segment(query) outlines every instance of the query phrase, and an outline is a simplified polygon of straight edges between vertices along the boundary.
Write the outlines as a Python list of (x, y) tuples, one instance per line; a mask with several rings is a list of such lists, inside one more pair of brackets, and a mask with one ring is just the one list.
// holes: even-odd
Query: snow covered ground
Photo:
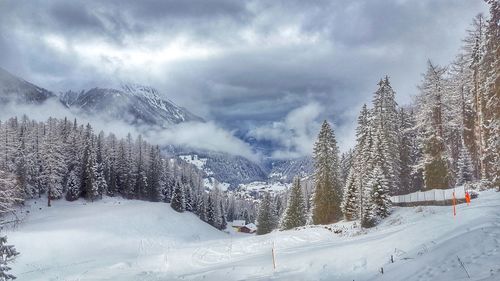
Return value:
[[(21, 224), (14, 229), (6, 231), (10, 242), (14, 244), (21, 253), (13, 267), (13, 272), (21, 280), (309, 280), (500, 280), (500, 193), (490, 191), (482, 193), (470, 206), (464, 204), (457, 207), (457, 217), (453, 217), (451, 207), (428, 206), (424, 207), (395, 208), (393, 214), (376, 228), (366, 231), (356, 228), (355, 224), (342, 222), (331, 226), (332, 231), (324, 227), (318, 227), (273, 233), (261, 236), (236, 233), (227, 234), (199, 221), (194, 215), (187, 213), (180, 214), (173, 212), (167, 204), (125, 200), (109, 198), (93, 203), (56, 201), (51, 209), (39, 204), (30, 203), (30, 213)], [(274, 243), (276, 251), (276, 269), (273, 269), (271, 250)], [(472, 279), (468, 279), (456, 256), (462, 260)], [(390, 255), (394, 255), (395, 263), (390, 263)], [(379, 273), (380, 266), (384, 268), (384, 274)]]

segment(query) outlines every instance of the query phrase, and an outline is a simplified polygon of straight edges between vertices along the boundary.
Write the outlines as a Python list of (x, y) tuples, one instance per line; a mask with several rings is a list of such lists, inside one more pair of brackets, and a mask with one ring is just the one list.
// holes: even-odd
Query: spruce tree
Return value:
[(371, 192), (371, 199), (370, 201), (372, 205), (371, 210), (371, 215), (378, 220), (379, 219), (387, 217), (390, 213), (391, 203), (389, 193), (389, 183), (381, 167), (376, 166), (372, 172), (371, 181), (369, 184)]
[(171, 204), (172, 209), (173, 209), (178, 212), (184, 212), (186, 207), (185, 202), (184, 189), (179, 181), (176, 181), (174, 188)]
[(473, 171), (473, 166), (471, 158), (466, 146), (465, 147), (464, 143), (460, 151), (458, 162), (458, 171), (456, 185), (459, 186), (472, 182), (474, 178)]
[(12, 269), (9, 267), (9, 263), (12, 263), (16, 257), (19, 254), (13, 245), (5, 245), (6, 242), (7, 244), (7, 238), (6, 236), (2, 236), (1, 238), (0, 236), (0, 280), (4, 281), (17, 279), (14, 275), (7, 273)]
[(340, 168), (339, 164), (337, 143), (332, 129), (325, 119), (322, 125), (319, 135), (314, 147), (315, 173), (314, 171), (315, 189), (313, 203), (313, 208), (312, 219), (314, 224), (327, 224), (332, 223), (340, 219), (342, 214), (340, 209), (341, 199), (341, 189)]
[(81, 193), (80, 186), (81, 186), (80, 179), (76, 172), (74, 170), (70, 172), (67, 182), (66, 187), (66, 200), (70, 201), (74, 201), (78, 199), (80, 197)]
[(160, 184), (162, 169), (162, 163), (161, 159), (160, 150), (158, 146), (154, 146), (156, 147), (151, 147), (149, 161), (150, 159), (148, 177), (149, 200), (155, 202), (161, 201), (162, 197), (161, 182)]
[(306, 212), (304, 198), (302, 194), (301, 186), (300, 177), (296, 177), (294, 180), (293, 185), (291, 189), (287, 207), (284, 213), (284, 217), (281, 224), (281, 229), (288, 230), (297, 227), (304, 226), (306, 223)]
[(394, 194), (399, 193), (400, 186), (400, 173), (401, 165), (399, 156), (400, 148), (400, 131), (398, 119), (398, 107), (395, 98), (395, 93), (390, 84), (388, 76), (387, 76), (379, 81), (379, 89), (375, 92), (373, 102), (373, 113), (371, 122), (371, 126), (377, 130), (380, 138), (380, 151), (383, 155), (384, 161), (381, 166), (388, 179), (389, 187), (390, 192)]
[(350, 221), (358, 218), (360, 211), (360, 195), (359, 184), (356, 178), (356, 173), (355, 168), (351, 167), (349, 174), (347, 178), (343, 194), (343, 201), (341, 205), (345, 220)]
[(257, 221), (257, 234), (260, 235), (269, 233), (275, 229), (276, 225), (276, 219), (273, 211), (272, 200), (270, 193), (266, 192), (261, 201), (259, 205), (259, 209)]

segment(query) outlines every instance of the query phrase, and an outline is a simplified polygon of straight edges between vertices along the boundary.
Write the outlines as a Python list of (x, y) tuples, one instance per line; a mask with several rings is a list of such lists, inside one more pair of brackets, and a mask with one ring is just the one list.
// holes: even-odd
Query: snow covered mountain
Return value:
[(8, 102), (13, 102), (31, 104), (40, 104), (50, 98), (56, 98), (56, 96), (51, 92), (43, 88), (37, 86), (13, 75), (0, 67), (0, 103), (4, 104)]
[(150, 125), (162, 127), (189, 121), (205, 121), (200, 117), (196, 116), (184, 108), (176, 105), (171, 100), (163, 99), (158, 91), (151, 87), (133, 84), (126, 84), (120, 89), (98, 88), (94, 88), (87, 91), (78, 92), (68, 91), (60, 96), (61, 102), (72, 109), (76, 109), (86, 114), (102, 114), (107, 118), (122, 120), (134, 125)]
[(269, 179), (273, 181), (278, 181), (286, 183), (292, 182), (293, 178), (298, 175), (306, 176), (312, 174), (314, 167), (313, 168), (314, 162), (311, 156), (304, 156), (304, 157), (292, 159), (282, 160), (270, 160), (266, 163), (269, 170)]
[(207, 179), (213, 178), (222, 184), (228, 184), (230, 188), (234, 188), (243, 183), (248, 183), (256, 181), (264, 181), (267, 179), (267, 175), (258, 164), (246, 158), (225, 153), (208, 151), (201, 152), (177, 153), (183, 160), (196, 166), (205, 173)]

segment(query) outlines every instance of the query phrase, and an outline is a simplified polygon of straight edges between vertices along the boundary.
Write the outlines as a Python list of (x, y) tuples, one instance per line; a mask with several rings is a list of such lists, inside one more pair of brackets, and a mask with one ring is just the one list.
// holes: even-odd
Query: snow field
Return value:
[[(462, 204), (457, 206), (457, 216), (453, 218), (451, 206), (433, 206), (402, 208), (394, 208), (393, 214), (373, 229), (361, 230), (352, 222), (342, 222), (329, 226), (308, 227), (298, 230), (276, 232), (260, 236), (230, 232), (220, 232), (189, 213), (176, 213), (167, 204), (109, 198), (94, 203), (55, 201), (52, 209), (30, 201), (30, 213), (18, 227), (8, 231), (9, 240), (22, 253), (13, 266), (13, 272), (21, 280), (405, 280), (500, 280), (500, 192), (484, 192), (469, 206)], [(271, 251), (274, 243), (277, 268), (273, 269)], [(458, 261), (458, 255), (470, 275), (469, 279)], [(334, 233), (326, 228), (342, 229), (342, 233)], [(390, 263), (390, 255), (394, 255), (395, 263)], [(384, 267), (384, 275), (377, 272)]]

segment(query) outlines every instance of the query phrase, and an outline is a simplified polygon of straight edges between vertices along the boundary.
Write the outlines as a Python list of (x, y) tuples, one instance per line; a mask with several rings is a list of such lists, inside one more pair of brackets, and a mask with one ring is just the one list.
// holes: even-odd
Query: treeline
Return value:
[(216, 188), (209, 190), (205, 189), (201, 172), (191, 165), (175, 157), (165, 157), (159, 146), (149, 144), (140, 135), (134, 139), (129, 133), (126, 138), (119, 139), (113, 134), (106, 135), (102, 132), (95, 134), (91, 125), (78, 124), (76, 120), (50, 118), (45, 122), (37, 122), (24, 116), (20, 120), (13, 118), (0, 123), (0, 195), (1, 199), (0, 212), (10, 211), (14, 205), (28, 199), (46, 197), (48, 206), (52, 206), (50, 201), (64, 198), (70, 202), (82, 198), (90, 201), (98, 200), (104, 196), (121, 196), (125, 198), (170, 203), (173, 209), (179, 212), (189, 211), (195, 213), (203, 220), (220, 229), (225, 229), (226, 219), (246, 219), (250, 222), (255, 216), (253, 200), (225, 193)]
[[(258, 223), (265, 226), (260, 233), (266, 233), (276, 228), (288, 229), (309, 224), (326, 224), (335, 222), (343, 218), (347, 220), (359, 220), (364, 227), (371, 227), (390, 214), (390, 196), (437, 188), (442, 189), (464, 185), (474, 188), (500, 188), (500, 5), (498, 1), (489, 0), (490, 11), (489, 20), (482, 15), (475, 16), (460, 52), (451, 64), (444, 67), (428, 62), (428, 67), (418, 88), (419, 92), (410, 106), (400, 107), (395, 100), (395, 94), (388, 77), (381, 79), (373, 96), (372, 107), (363, 106), (358, 117), (355, 147), (340, 157), (333, 131), (325, 120), (314, 148), (315, 171), (314, 176), (314, 191), (311, 195), (308, 189), (300, 188), (300, 181), (296, 179), (292, 188), (284, 198), (277, 199), (267, 194), (260, 205)], [(284, 212), (268, 212), (276, 207), (272, 203), (278, 201), (289, 201)]]

